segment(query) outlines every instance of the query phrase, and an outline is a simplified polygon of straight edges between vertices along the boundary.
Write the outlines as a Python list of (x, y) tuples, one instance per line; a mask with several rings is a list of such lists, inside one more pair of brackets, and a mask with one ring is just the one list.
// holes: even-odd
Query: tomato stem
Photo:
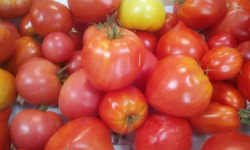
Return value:
[(68, 65), (64, 67), (57, 72), (57, 76), (60, 82), (63, 83), (65, 82), (69, 75), (64, 72), (64, 71), (70, 66)]
[(126, 117), (126, 121), (129, 129), (128, 131), (131, 131), (131, 125), (139, 120), (143, 119), (144, 118), (140, 115), (130, 115)]
[(250, 110), (244, 109), (240, 109), (238, 113), (239, 114), (240, 122), (246, 124), (250, 125)]
[(38, 109), (39, 110), (43, 111), (47, 111), (48, 107), (48, 106), (46, 103), (42, 103)]

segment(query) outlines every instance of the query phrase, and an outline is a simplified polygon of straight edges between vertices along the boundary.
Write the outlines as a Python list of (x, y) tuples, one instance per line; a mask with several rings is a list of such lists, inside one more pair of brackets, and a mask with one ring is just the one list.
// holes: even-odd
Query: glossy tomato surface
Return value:
[(0, 25), (0, 63), (3, 63), (5, 61), (13, 54), (14, 48), (13, 46), (14, 38), (11, 34), (11, 33), (7, 28), (2, 25)]
[(238, 44), (236, 48), (243, 56), (244, 63), (245, 62), (250, 61), (250, 40), (243, 42)]
[(248, 101), (250, 100), (250, 91), (249, 93), (250, 87), (250, 62), (246, 62), (248, 63), (245, 63), (242, 67), (241, 71), (238, 76), (237, 79), (237, 86), (239, 90)]
[(236, 40), (231, 34), (227, 33), (220, 33), (216, 34), (210, 37), (207, 42), (210, 49), (211, 49), (217, 46), (226, 46), (234, 48), (238, 45), (237, 44)]

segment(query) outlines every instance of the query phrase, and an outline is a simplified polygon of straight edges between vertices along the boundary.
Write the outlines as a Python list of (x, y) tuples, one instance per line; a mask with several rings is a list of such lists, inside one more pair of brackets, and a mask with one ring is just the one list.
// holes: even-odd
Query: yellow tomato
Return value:
[(17, 97), (17, 93), (15, 87), (15, 79), (13, 75), (6, 71), (2, 69), (0, 69), (0, 111), (2, 111), (6, 109), (12, 105), (15, 101)]
[(166, 16), (164, 4), (163, 4), (162, 0), (121, 0), (121, 2), (118, 11), (118, 19), (121, 25), (125, 28), (131, 29), (144, 30), (152, 32), (159, 30), (161, 28), (165, 21)]

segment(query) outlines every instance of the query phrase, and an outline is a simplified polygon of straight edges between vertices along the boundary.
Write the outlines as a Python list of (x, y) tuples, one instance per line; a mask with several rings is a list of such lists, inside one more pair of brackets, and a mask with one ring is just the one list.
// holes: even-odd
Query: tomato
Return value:
[(155, 32), (155, 34), (158, 39), (160, 39), (160, 37), (170, 30), (177, 25), (177, 24), (179, 20), (177, 16), (177, 15), (174, 14), (169, 12), (166, 12), (166, 17), (165, 22), (161, 28)]
[[(89, 79), (92, 85), (99, 90), (108, 91), (119, 89), (127, 86), (135, 79), (137, 75), (141, 70), (144, 63), (144, 57), (145, 49), (142, 43), (140, 38), (133, 33), (133, 32), (123, 28), (123, 34), (116, 38), (112, 39), (111, 34), (107, 34), (104, 30), (100, 30), (93, 36), (86, 41), (82, 50), (82, 64), (83, 68), (86, 72)], [(108, 31), (113, 33), (116, 31)]]
[(217, 133), (234, 131), (238, 131), (240, 127), (240, 122), (238, 118), (238, 113), (234, 108), (224, 105), (213, 102), (210, 102), (207, 108), (201, 113), (196, 116), (195, 116), (188, 118), (189, 121), (191, 125), (194, 130), (200, 133), (207, 134), (213, 134)]
[[(57, 103), (59, 95), (60, 90), (62, 85), (59, 80), (57, 75), (59, 68), (55, 65), (49, 61), (44, 58), (39, 57), (35, 57), (26, 61), (20, 66), (16, 76), (15, 84), (19, 95), (23, 98), (29, 103), (33, 105), (41, 105), (42, 103), (46, 103), (47, 105), (51, 105)], [(30, 92), (33, 91), (35, 92)]]
[(190, 126), (187, 120), (183, 118), (180, 118), (166, 115), (164, 114), (158, 113), (152, 115), (148, 117), (144, 124), (135, 132), (134, 142), (135, 148), (135, 150), (163, 150), (167, 149), (176, 150), (186, 150), (191, 149), (192, 145), (192, 131)]
[(15, 80), (14, 76), (5, 70), (1, 69), (0, 70), (0, 112), (7, 109), (8, 108), (14, 103), (17, 97), (17, 92), (15, 86)]
[(220, 33), (216, 34), (210, 37), (207, 42), (210, 49), (211, 49), (217, 46), (226, 46), (234, 48), (238, 45), (237, 44), (236, 40), (231, 34), (225, 33)]
[(150, 33), (151, 32), (141, 31), (136, 31), (135, 34), (139, 37), (141, 38), (142, 42), (143, 43), (145, 48), (153, 53), (155, 53), (156, 45), (157, 47), (157, 41), (158, 43), (157, 39), (154, 34)]
[(199, 0), (187, 0), (183, 1), (179, 1), (175, 2), (175, 5), (180, 5), (177, 10), (178, 18), (181, 20), (190, 27), (192, 28), (199, 29), (203, 29), (208, 27), (214, 24), (220, 18), (225, 14), (227, 9), (226, 2), (225, 0)]
[(13, 144), (16, 148), (21, 148), (33, 150), (42, 150), (49, 139), (63, 124), (62, 120), (59, 115), (53, 112), (49, 111), (44, 112), (44, 111), (32, 109), (25, 109), (18, 113), (13, 119), (10, 124), (10, 132), (11, 140)]
[(19, 38), (13, 43), (14, 45), (14, 52), (12, 56), (8, 59), (5, 65), (6, 70), (7, 70), (14, 75), (16, 75), (18, 69), (22, 64), (23, 63), (27, 60), (34, 57), (38, 57), (43, 56), (42, 49), (41, 51), (41, 46), (32, 38), (28, 36), (23, 36)]
[(8, 59), (13, 53), (14, 49), (13, 44), (14, 40), (13, 36), (12, 36), (10, 31), (6, 28), (4, 26), (0, 25), (0, 64)]
[(15, 18), (21, 17), (23, 16), (29, 12), (32, 5), (33, 0), (1, 0), (0, 3), (0, 17), (3, 18), (8, 18), (6, 19)]
[(81, 50), (83, 47), (82, 39), (83, 35), (84, 34), (80, 32), (75, 30), (76, 29), (72, 29), (68, 34), (72, 40), (74, 45), (74, 50)]
[(192, 57), (197, 61), (201, 60), (202, 56), (209, 50), (206, 41), (202, 38), (203, 37), (188, 27), (181, 21), (179, 21), (179, 23), (173, 28), (162, 36), (159, 41), (157, 45), (156, 52), (156, 56), (160, 59), (173, 54), (183, 54), (188, 55)]
[(94, 24), (95, 25), (92, 25), (88, 26), (86, 30), (84, 32), (82, 41), (83, 40), (82, 44), (83, 42), (83, 46), (84, 45), (87, 39), (91, 38), (92, 36), (96, 35), (96, 32), (97, 34), (99, 30), (103, 28), (102, 27)]
[(210, 101), (212, 94), (212, 86), (207, 76), (203, 72), (196, 61), (190, 57), (183, 55), (171, 55), (159, 61), (159, 62), (153, 70), (151, 74), (149, 75), (146, 88), (146, 97), (149, 104), (160, 111), (165, 113), (171, 115), (182, 117), (186, 117), (193, 116), (199, 114), (206, 109)]
[(151, 32), (153, 32), (158, 30), (163, 26), (166, 17), (165, 10), (162, 0), (143, 0), (145, 1), (137, 0), (132, 0), (134, 1), (128, 0), (122, 0), (119, 7), (118, 12), (118, 20), (122, 27), (130, 29), (145, 30)]
[(3, 150), (10, 150), (11, 146), (11, 143), (9, 131), (8, 121), (12, 111), (12, 109), (10, 108), (6, 109), (5, 111), (1, 111), (0, 114), (0, 149)]
[(209, 50), (203, 57), (201, 61), (201, 66), (205, 71), (210, 80), (226, 80), (232, 78), (237, 75), (240, 70), (243, 63), (243, 59), (242, 56), (237, 49), (225, 46), (219, 46)]
[(140, 90), (135, 87), (131, 86), (118, 90), (109, 92), (106, 93), (102, 99), (101, 104), (100, 102), (99, 113), (101, 118), (107, 125), (111, 130), (116, 132), (119, 133), (130, 133), (134, 131), (140, 127), (146, 119), (148, 114), (148, 109), (146, 100), (144, 96), (141, 92)]
[(8, 29), (15, 40), (20, 37), (20, 35), (18, 30), (16, 26), (12, 23), (6, 20), (2, 19), (0, 19), (0, 25), (1, 25)]
[(21, 19), (19, 26), (20, 34), (23, 36), (29, 36), (34, 37), (38, 35), (32, 25), (30, 18), (30, 13), (29, 13)]
[(236, 48), (242, 55), (243, 57), (244, 62), (250, 61), (250, 40), (248, 41), (246, 41), (238, 44)]
[(232, 35), (236, 38), (238, 44), (239, 43), (240, 43), (250, 39), (250, 34), (249, 30), (250, 24), (250, 1), (248, 0), (226, 0), (226, 1), (229, 5), (229, 6), (225, 15), (224, 15), (213, 25), (207, 29), (205, 31), (205, 36), (208, 38), (215, 34), (220, 33), (222, 32), (231, 34)]
[(241, 71), (238, 76), (237, 79), (237, 86), (239, 90), (242, 94), (244, 97), (245, 98), (249, 101), (250, 99), (250, 91), (249, 93), (250, 89), (250, 62), (246, 62), (248, 63), (245, 63), (242, 67)]
[(84, 150), (82, 149), (91, 150), (114, 150), (113, 146), (111, 142), (111, 137), (110, 132), (108, 128), (100, 119), (89, 117), (83, 117), (78, 119), (71, 121), (66, 124), (55, 133), (48, 141), (44, 150), (58, 150), (75, 149), (73, 150), (79, 149)]
[(52, 32), (45, 36), (45, 37), (42, 43), (42, 50), (45, 57), (45, 58), (54, 63), (61, 63), (67, 60), (68, 59), (72, 56), (75, 49), (74, 50), (74, 45), (73, 41), (70, 37), (70, 36), (62, 32)]
[(63, 32), (67, 33), (68, 32), (72, 29), (73, 25), (73, 18), (68, 8), (64, 5), (58, 2), (49, 0), (43, 0), (41, 1), (36, 1), (32, 6), (30, 12), (30, 19), (33, 27), (38, 34), (44, 36), (52, 32)]
[(216, 82), (212, 82), (213, 89), (213, 93), (212, 96), (211, 101), (215, 102), (232, 107), (233, 108), (238, 111), (243, 108), (245, 109), (247, 106), (246, 100), (244, 99), (242, 95), (235, 87), (228, 83), (223, 81), (218, 81)]
[(102, 92), (95, 89), (90, 83), (87, 78), (86, 74), (83, 69), (79, 69), (71, 75), (70, 75), (66, 81), (63, 85), (61, 90), (60, 93), (58, 101), (59, 108), (63, 115), (67, 118), (71, 120), (73, 120), (82, 117), (97, 117), (98, 115), (98, 110), (103, 94)]
[(106, 15), (111, 15), (118, 7), (120, 3), (120, 0), (79, 0), (66, 0), (68, 1), (68, 5), (71, 12), (76, 18), (84, 22), (96, 22), (103, 21), (106, 19)]
[(231, 132), (227, 133), (221, 133), (213, 135), (209, 138), (206, 140), (201, 149), (202, 150), (209, 150), (213, 149), (214, 150), (224, 150), (231, 149), (244, 150), (248, 150), (250, 146), (250, 136), (246, 134), (238, 132)]
[(69, 75), (76, 71), (77, 71), (77, 70), (82, 68), (81, 59), (82, 61), (81, 56), (82, 52), (79, 50), (75, 51), (74, 50), (73, 54), (64, 64), (65, 67), (68, 66), (64, 72)]

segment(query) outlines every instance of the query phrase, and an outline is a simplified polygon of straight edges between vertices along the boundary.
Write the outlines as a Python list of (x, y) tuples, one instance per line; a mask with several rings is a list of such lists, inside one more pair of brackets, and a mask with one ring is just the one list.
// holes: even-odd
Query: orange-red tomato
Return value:
[(13, 54), (14, 48), (13, 44), (14, 40), (13, 36), (12, 36), (10, 31), (6, 28), (4, 26), (0, 25), (0, 64), (5, 61)]
[(2, 112), (0, 110), (0, 149), (3, 150), (10, 150), (11, 146), (11, 143), (9, 131), (8, 121), (11, 114), (12, 110), (11, 108), (8, 109)]

